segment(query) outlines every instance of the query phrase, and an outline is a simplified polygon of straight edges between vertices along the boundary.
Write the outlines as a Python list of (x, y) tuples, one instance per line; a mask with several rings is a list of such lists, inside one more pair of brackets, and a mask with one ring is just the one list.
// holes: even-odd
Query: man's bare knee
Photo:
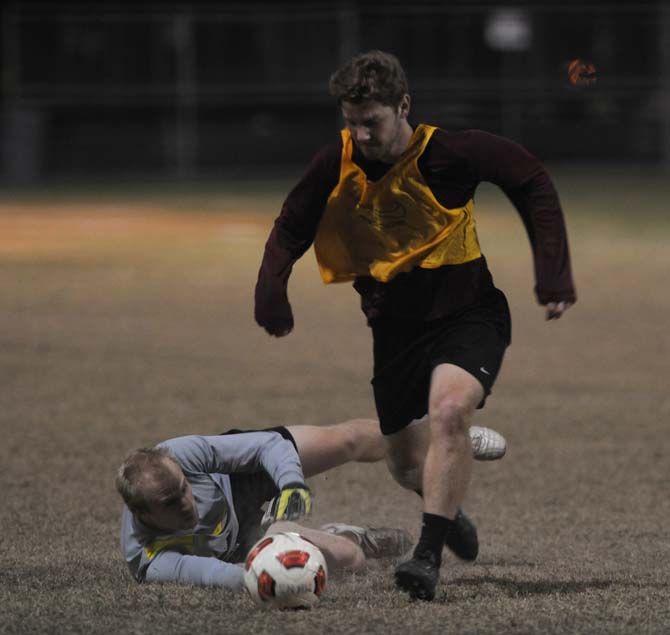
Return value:
[(472, 414), (472, 408), (460, 401), (450, 398), (446, 398), (441, 400), (431, 408), (430, 420), (431, 438), (462, 436), (467, 434)]
[(342, 425), (342, 447), (348, 461), (359, 462), (374, 462), (382, 459), (384, 455), (384, 448), (383, 443), (379, 429), (379, 423), (373, 419), (354, 419)]

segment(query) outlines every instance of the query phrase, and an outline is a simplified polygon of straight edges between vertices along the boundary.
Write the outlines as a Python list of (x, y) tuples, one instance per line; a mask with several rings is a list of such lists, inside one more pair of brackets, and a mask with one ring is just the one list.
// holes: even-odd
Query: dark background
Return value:
[[(36, 182), (67, 177), (163, 176), (180, 179), (245, 173), (254, 169), (279, 169), (302, 164), (340, 128), (339, 116), (326, 87), (329, 75), (356, 52), (378, 47), (396, 53), (407, 70), (413, 99), (413, 121), (424, 121), (450, 128), (481, 128), (514, 138), (546, 161), (627, 162), (670, 167), (670, 3), (515, 3), (512, 18), (505, 3), (380, 3), (354, 0), (340, 3), (172, 2), (2, 3), (0, 60), (2, 69), (1, 176), (4, 182)], [(575, 87), (568, 82), (567, 64), (576, 57), (595, 63), (598, 81), (590, 87)], [(486, 35), (496, 20), (512, 21), (511, 50), (501, 48)]]

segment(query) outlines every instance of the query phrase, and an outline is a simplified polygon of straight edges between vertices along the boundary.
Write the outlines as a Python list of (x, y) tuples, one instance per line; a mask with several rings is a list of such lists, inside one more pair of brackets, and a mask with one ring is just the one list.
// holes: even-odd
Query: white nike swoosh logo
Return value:
[(480, 367), (480, 371), (485, 374), (488, 375), (490, 375), (490, 371), (489, 373), (484, 367)]

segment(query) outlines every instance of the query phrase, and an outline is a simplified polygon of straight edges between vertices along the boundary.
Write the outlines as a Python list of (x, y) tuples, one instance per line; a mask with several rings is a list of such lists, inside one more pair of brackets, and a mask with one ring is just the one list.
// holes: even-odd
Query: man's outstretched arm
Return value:
[(492, 182), (502, 189), (520, 214), (530, 240), (533, 254), (535, 277), (535, 293), (539, 303), (546, 306), (547, 319), (556, 319), (577, 300), (572, 274), (566, 227), (558, 195), (548, 173), (540, 161), (521, 146), (508, 139), (480, 131), (472, 131), (470, 141), (473, 160), (473, 170), (479, 180)]
[(556, 319), (576, 301), (576, 294), (573, 281), (566, 227), (558, 196), (548, 174), (544, 169), (540, 169), (522, 186), (506, 192), (508, 196), (519, 212), (529, 237), (533, 252), (536, 284), (535, 292), (540, 304), (546, 305), (546, 319)]
[(192, 435), (171, 439), (158, 445), (167, 447), (185, 472), (194, 473), (217, 473), (228, 474), (238, 472), (252, 472), (265, 471), (280, 490), (296, 483), (304, 484), (304, 477), (298, 453), (292, 443), (276, 432), (260, 430), (234, 434), (213, 435), (209, 436)]
[(146, 570), (145, 579), (147, 583), (159, 582), (201, 586), (217, 586), (227, 588), (234, 591), (241, 591), (243, 587), (243, 566), (224, 562), (214, 557), (209, 557), (186, 555), (175, 551), (165, 550), (156, 555)]
[(341, 141), (325, 148), (315, 156), (301, 179), (289, 194), (275, 223), (266, 244), (255, 290), (255, 319), (269, 334), (279, 337), (286, 335), (293, 329), (294, 321), (287, 291), (288, 281), (294, 264), (311, 246), (328, 198), (339, 179), (339, 166), (341, 147)]

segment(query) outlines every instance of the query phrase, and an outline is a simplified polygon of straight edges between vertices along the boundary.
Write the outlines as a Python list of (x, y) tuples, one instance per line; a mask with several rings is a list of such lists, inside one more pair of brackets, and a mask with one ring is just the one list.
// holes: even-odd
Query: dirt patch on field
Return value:
[(0, 208), (0, 257), (5, 256), (79, 253), (83, 251), (88, 252), (137, 241), (166, 240), (170, 242), (200, 239), (206, 236), (233, 241), (257, 240), (267, 231), (268, 217), (243, 210), (235, 214), (220, 215), (175, 213), (158, 207), (103, 204), (94, 206), (85, 204), (72, 205), (52, 207), (23, 205), (15, 207), (4, 205)]

